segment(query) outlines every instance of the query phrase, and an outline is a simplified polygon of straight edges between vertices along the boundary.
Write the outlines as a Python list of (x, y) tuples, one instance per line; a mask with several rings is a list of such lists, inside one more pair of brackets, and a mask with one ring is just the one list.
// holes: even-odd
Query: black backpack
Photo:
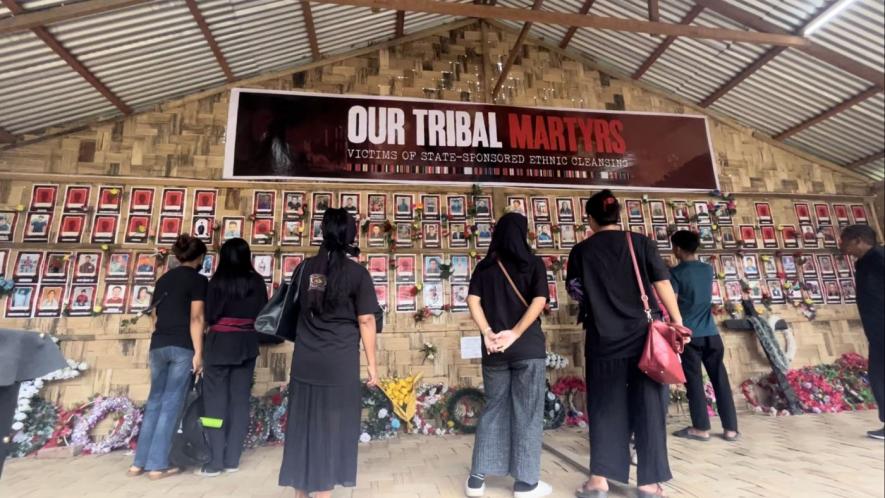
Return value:
[(169, 457), (170, 466), (182, 468), (202, 466), (210, 461), (210, 449), (200, 419), (204, 414), (201, 380), (197, 379), (188, 393), (177, 422)]

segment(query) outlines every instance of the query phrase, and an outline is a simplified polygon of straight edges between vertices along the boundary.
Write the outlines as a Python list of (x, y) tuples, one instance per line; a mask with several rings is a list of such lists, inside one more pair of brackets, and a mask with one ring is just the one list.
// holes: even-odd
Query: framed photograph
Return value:
[(71, 316), (88, 316), (92, 314), (92, 310), (94, 306), (94, 302), (96, 291), (96, 285), (74, 285), (71, 289), (68, 299), (68, 314)]
[(555, 280), (554, 263), (558, 260), (558, 256), (547, 254), (542, 255), (538, 255), (544, 264), (546, 276), (548, 281), (552, 281)]
[(29, 211), (40, 211), (44, 212), (49, 211), (53, 211), (55, 206), (58, 190), (58, 186), (54, 185), (34, 185), (32, 189), (32, 196)]
[(144, 279), (145, 280), (152, 280), (156, 277), (157, 261), (156, 256), (152, 253), (142, 252), (136, 254), (135, 261), (135, 276), (136, 280)]
[(644, 218), (642, 206), (642, 202), (639, 200), (633, 199), (629, 199), (625, 201), (628, 223), (644, 223)]
[(199, 270), (199, 274), (207, 278), (211, 278), (213, 275), (216, 268), (218, 259), (217, 254), (212, 252), (208, 252), (204, 257), (202, 264)]
[(557, 216), (558, 223), (575, 223), (575, 215), (573, 199), (569, 198), (559, 197), (555, 199)]
[[(119, 215), (113, 214), (96, 214), (93, 220), (91, 240), (93, 244), (104, 243), (112, 244), (116, 242), (116, 238), (118, 229)], [(177, 237), (180, 232), (176, 232), (176, 239)]]
[(661, 200), (652, 200), (648, 202), (651, 219), (652, 223), (657, 224), (664, 224), (668, 223), (667, 211), (665, 202)]
[(302, 237), (304, 230), (304, 222), (300, 219), (283, 219), (281, 226), (281, 245), (293, 245), (300, 246), (302, 242)]
[(776, 230), (774, 226), (769, 225), (761, 226), (761, 234), (764, 248), (778, 248), (778, 242), (776, 234)]
[(312, 198), (313, 212), (317, 215), (324, 214), (326, 210), (332, 207), (332, 194), (328, 192), (316, 192), (312, 194)]
[(412, 238), (413, 234), (413, 229), (411, 223), (396, 223), (396, 247), (411, 248), (413, 244)]
[(0, 277), (5, 277), (7, 274), (7, 265), (9, 258), (9, 250), (0, 250)]
[(763, 286), (764, 282), (757, 280), (751, 280), (747, 282), (748, 290), (751, 299), (756, 303), (761, 303), (763, 296)]
[(267, 217), (255, 218), (252, 223), (251, 240), (251, 245), (272, 245), (274, 238), (273, 234), (274, 228), (274, 222), (273, 218)]
[(576, 238), (575, 225), (571, 224), (563, 224), (558, 228), (560, 228), (559, 239), (559, 249), (568, 249), (572, 247), (576, 244)]
[(742, 290), (741, 283), (736, 280), (725, 280), (726, 295), (727, 299), (732, 302), (740, 302), (742, 299)]
[(414, 312), (417, 308), (416, 296), (414, 293), (414, 284), (398, 284), (396, 287), (396, 312)]
[(273, 281), (274, 269), (274, 258), (273, 254), (261, 253), (253, 253), (252, 258), (253, 267), (255, 268), (256, 272), (268, 282)]
[(829, 205), (825, 203), (815, 203), (814, 207), (818, 225), (828, 225), (832, 224), (832, 221), (830, 212)]
[(532, 213), (533, 219), (537, 222), (551, 222), (551, 217), (550, 210), (549, 199), (545, 197), (531, 197), (532, 209)]
[(439, 222), (425, 222), (423, 225), (423, 244), (425, 248), (441, 248), (441, 226)]
[(465, 223), (458, 222), (460, 223), (449, 223), (449, 248), (464, 248), (468, 247), (468, 239), (466, 233), (466, 227)]
[(422, 291), (423, 295), (423, 305), (434, 310), (441, 310), (444, 306), (444, 297), (443, 282), (430, 282), (425, 284)]
[(719, 280), (714, 279), (712, 282), (711, 297), (711, 304), (723, 304), (724, 300), (723, 299), (723, 295), (721, 285)]
[(716, 247), (716, 241), (715, 236), (713, 232), (712, 226), (708, 225), (702, 225), (698, 227), (698, 232), (700, 240), (701, 247), (707, 249), (712, 249)]
[(798, 273), (798, 268), (795, 257), (792, 255), (782, 255), (781, 260), (781, 267), (783, 271), (786, 276), (795, 277)]
[(368, 210), (369, 218), (375, 220), (382, 220), (386, 219), (387, 213), (387, 194), (368, 194)]
[[(97, 212), (109, 214), (120, 214), (122, 205), (124, 186), (101, 186), (98, 191)], [(144, 212), (148, 212), (153, 206), (143, 209)], [(130, 212), (132, 212), (132, 206), (133, 202), (131, 199), (130, 204)], [(153, 199), (153, 189), (151, 189), (151, 202)], [(134, 195), (135, 190), (131, 191)]]
[(763, 255), (759, 258), (763, 274), (768, 277), (776, 277), (778, 274), (777, 264), (775, 258), (772, 256), (767, 255)]
[(467, 255), (451, 255), (451, 280), (454, 282), (469, 282), (472, 270), (471, 258)]
[(453, 220), (465, 220), (467, 216), (467, 203), (466, 196), (462, 195), (447, 195), (448, 215), (448, 219)]
[(822, 277), (836, 277), (836, 269), (833, 255), (827, 254), (818, 254), (816, 257), (819, 270)]
[(581, 214), (580, 218), (585, 224), (589, 224), (589, 216), (586, 211), (587, 202), (589, 201), (589, 197), (578, 197), (578, 209)]
[(711, 266), (714, 271), (714, 275), (718, 275), (721, 271), (719, 263), (719, 258), (714, 255), (698, 255), (698, 259), (702, 262)]
[(414, 217), (413, 204), (414, 206), (414, 196), (410, 194), (394, 194), (394, 218), (398, 221), (411, 221)]
[(476, 219), (490, 220), (493, 216), (493, 204), (492, 197), (487, 195), (474, 196), (475, 207), (474, 207)]
[(842, 294), (843, 302), (847, 304), (854, 303), (856, 302), (856, 289), (854, 281), (850, 279), (840, 279), (839, 282)]
[(76, 283), (93, 283), (97, 281), (103, 257), (102, 252), (93, 252), (81, 252), (77, 253), (74, 265), (73, 281)]
[(834, 248), (838, 246), (838, 240), (836, 235), (835, 228), (831, 225), (827, 226), (823, 226), (819, 228), (819, 232), (823, 237), (823, 247), (832, 247)]
[(736, 277), (738, 274), (736, 255), (724, 254), (719, 257), (722, 266), (722, 270), (726, 277)]
[(281, 257), (281, 265), (282, 277), (284, 282), (291, 282), (292, 279), (297, 268), (304, 260), (304, 254), (283, 254)]
[(17, 254), (15, 265), (13, 269), (13, 280), (18, 283), (21, 282), (28, 283), (37, 281), (41, 270), (44, 254), (41, 252), (30, 252), (22, 251)]
[(756, 255), (745, 255), (741, 258), (743, 269), (743, 273), (746, 279), (757, 279), (760, 277), (759, 264), (758, 259)]
[(374, 287), (375, 293), (380, 307), (386, 314), (389, 310), (389, 285), (385, 283), (386, 284), (375, 284)]
[(535, 223), (536, 245), (539, 248), (550, 248), (554, 247), (554, 242), (551, 223)]
[(558, 288), (556, 282), (548, 282), (548, 288), (549, 298), (548, 305), (550, 309), (554, 311), (559, 309)]
[(135, 188), (131, 190), (129, 210), (130, 213), (140, 213), (147, 214), (152, 212), (153, 208), (155, 192), (155, 188)]
[(780, 280), (776, 279), (770, 279), (766, 281), (769, 289), (769, 294), (773, 303), (781, 304), (785, 302), (785, 297), (784, 292), (783, 285)]
[(284, 217), (290, 218), (293, 217), (300, 218), (305, 215), (305, 192), (284, 191), (283, 194), (283, 211)]
[(833, 211), (836, 221), (839, 226), (846, 226), (850, 224), (849, 208), (847, 204), (832, 204)]
[(416, 281), (416, 255), (395, 255), (396, 281), (398, 283), (410, 283), (414, 284)]
[(508, 196), (507, 199), (508, 212), (516, 212), (521, 214), (528, 217), (528, 212), (526, 206), (526, 197), (522, 196)]
[(744, 248), (750, 249), (754, 249), (758, 247), (757, 234), (755, 227), (751, 225), (740, 225), (740, 231), (741, 241)]
[(388, 282), (389, 262), (389, 257), (386, 255), (369, 255), (367, 261), (367, 265), (370, 275), (374, 282)]
[(185, 210), (186, 189), (174, 188), (164, 188), (162, 193), (161, 212), (169, 214), (176, 214), (183, 215)]
[(760, 225), (771, 225), (773, 222), (772, 213), (770, 205), (768, 202), (756, 202), (755, 207), (757, 220)]
[(805, 287), (809, 297), (817, 304), (824, 304), (823, 289), (819, 280), (815, 278), (816, 279), (806, 279), (804, 283)]
[(691, 219), (688, 203), (684, 201), (673, 201), (673, 210), (674, 222), (678, 224), (683, 223), (690, 223)]
[(490, 222), (476, 222), (476, 244), (477, 248), (486, 248), (490, 245), (492, 237), (492, 226)]
[(160, 244), (169, 244), (174, 243), (182, 232), (182, 227), (183, 217), (176, 215), (161, 215), (159, 218), (157, 234), (157, 242)]
[(793, 225), (784, 225), (782, 228), (782, 236), (783, 240), (784, 248), (799, 248), (799, 236), (795, 226)]
[(846, 278), (852, 276), (852, 264), (849, 256), (842, 255), (834, 256), (835, 267), (837, 274), (840, 278)]
[(321, 246), (323, 241), (322, 219), (318, 218), (313, 218), (311, 221), (310, 235), (311, 233), (310, 244), (313, 246)]
[(32, 316), (37, 290), (37, 286), (16, 286), (7, 298), (5, 316), (7, 318), (22, 318)]
[(695, 201), (693, 204), (696, 215), (696, 219), (698, 224), (710, 224), (712, 221), (710, 210), (710, 207), (707, 202), (703, 201)]
[(257, 190), (254, 193), (253, 208), (253, 215), (272, 215), (275, 211), (276, 191), (271, 191)]
[(102, 303), (104, 309), (102, 313), (109, 314), (122, 314), (127, 303), (128, 293), (128, 289), (126, 283), (109, 283), (106, 285), (104, 297)]
[(423, 206), (423, 218), (429, 220), (439, 220), (441, 212), (441, 199), (439, 195), (421, 195), (421, 203)]
[(107, 259), (107, 264), (105, 276), (106, 280), (128, 280), (130, 273), (132, 258), (132, 254), (129, 252), (112, 252)]
[(56, 239), (58, 243), (81, 243), (84, 230), (86, 223), (86, 214), (64, 214), (61, 218), (58, 233)]
[(243, 238), (243, 233), (244, 217), (224, 217), (222, 221), (223, 241), (226, 241), (235, 238)]
[(63, 207), (64, 212), (80, 212), (85, 211), (88, 206), (91, 192), (91, 186), (70, 185), (66, 187), (65, 195), (65, 199)]
[(191, 234), (196, 238), (210, 244), (213, 238), (214, 230), (214, 216), (194, 216), (192, 222), (192, 227)]
[(214, 215), (216, 211), (217, 199), (217, 190), (196, 190), (194, 194), (194, 206), (193, 210), (195, 215)]
[(464, 312), (468, 310), (467, 299), (469, 292), (469, 285), (465, 284), (453, 284), (451, 286), (451, 308), (453, 312)]
[(357, 215), (360, 210), (360, 195), (356, 193), (339, 193), (339, 206), (347, 211), (353, 215)]
[(807, 248), (818, 248), (818, 243), (817, 232), (812, 225), (804, 224), (800, 226), (800, 231), (802, 239), (803, 246)]
[(659, 249), (671, 249), (671, 243), (667, 225), (653, 225), (652, 228), (655, 241)]
[(718, 225), (724, 225), (728, 226), (733, 224), (733, 220), (729, 210), (727, 202), (715, 202), (715, 211), (718, 221)]
[(737, 241), (734, 229), (734, 227), (728, 226), (721, 226), (720, 229), (721, 235), (722, 247), (726, 249), (733, 248), (737, 248)]
[(628, 227), (629, 231), (643, 235), (647, 236), (648, 235), (646, 227), (646, 225), (642, 224), (630, 224)]
[(50, 230), (53, 216), (51, 213), (37, 212), (31, 212), (27, 214), (25, 225), (24, 242), (37, 242), (48, 243)]
[(803, 275), (807, 277), (817, 277), (818, 275), (817, 268), (813, 257), (808, 256), (803, 258), (801, 269)]
[(14, 211), (0, 211), (0, 242), (11, 242), (15, 240), (18, 213)]
[(154, 291), (154, 285), (146, 284), (142, 283), (133, 285), (128, 310), (129, 313), (138, 313), (148, 308), (151, 303)]
[(794, 203), (794, 208), (799, 224), (805, 224), (811, 222), (811, 213), (810, 208), (808, 203), (801, 202), (803, 203)]
[(443, 263), (443, 257), (440, 255), (425, 255), (423, 259), (423, 281), (433, 281), (440, 280), (441, 276), (441, 266)]
[(852, 215), (854, 219), (854, 223), (859, 224), (868, 224), (868, 222), (865, 205), (861, 204), (852, 204), (850, 207)]
[(386, 239), (387, 236), (386, 231), (386, 222), (373, 221), (375, 222), (369, 222), (367, 233), (367, 243), (368, 247), (373, 248), (385, 247), (387, 242)]

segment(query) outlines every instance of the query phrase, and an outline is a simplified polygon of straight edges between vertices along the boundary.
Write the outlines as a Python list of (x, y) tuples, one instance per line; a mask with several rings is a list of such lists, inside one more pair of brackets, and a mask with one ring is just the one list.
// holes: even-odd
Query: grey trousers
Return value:
[(487, 400), (476, 431), (471, 474), (504, 476), (508, 474), (518, 481), (533, 484), (539, 482), (543, 432), (543, 412), (545, 388), (545, 359), (516, 360), (508, 364), (483, 367), (484, 388)]

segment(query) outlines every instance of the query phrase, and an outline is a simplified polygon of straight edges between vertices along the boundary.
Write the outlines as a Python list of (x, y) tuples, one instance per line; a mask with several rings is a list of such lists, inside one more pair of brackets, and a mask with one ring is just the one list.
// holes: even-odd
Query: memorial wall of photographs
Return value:
[[(155, 278), (163, 271), (175, 266), (174, 256), (164, 260), (158, 248), (166, 248), (184, 231), (204, 240), (211, 249), (200, 272), (210, 277), (216, 266), (216, 251), (223, 241), (240, 236), (252, 244), (254, 267), (266, 280), (269, 294), (282, 279), (290, 279), (297, 265), (321, 245), (321, 218), (329, 207), (344, 207), (357, 217), (361, 261), (369, 269), (381, 307), (398, 313), (413, 313), (425, 308), (464, 313), (472, 269), (491, 242), (495, 218), (510, 210), (524, 214), (529, 219), (531, 243), (546, 265), (553, 310), (560, 306), (558, 285), (565, 277), (568, 250), (590, 235), (584, 212), (586, 195), (493, 194), (478, 190), (448, 193), (273, 189), (240, 189), (245, 208), (219, 209), (220, 193), (216, 189), (143, 186), (34, 184), (28, 204), (17, 209), (0, 209), (0, 275), (17, 283), (4, 304), (6, 317), (48, 317), (135, 313), (150, 305)], [(723, 201), (633, 198), (623, 194), (622, 228), (647, 235), (656, 241), (665, 259), (674, 264), (668, 236), (676, 229), (696, 230), (702, 239), (701, 258), (714, 266), (719, 277), (713, 287), (714, 304), (739, 300), (744, 289), (759, 302), (765, 295), (777, 304), (802, 297), (802, 290), (817, 303), (854, 303), (853, 263), (836, 251), (840, 227), (853, 223), (868, 223), (866, 207), (862, 204), (792, 201), (795, 218), (775, 220), (770, 202), (741, 201), (744, 208), (755, 209), (753, 224), (732, 221)], [(797, 282), (795, 287), (785, 288), (784, 282)]]

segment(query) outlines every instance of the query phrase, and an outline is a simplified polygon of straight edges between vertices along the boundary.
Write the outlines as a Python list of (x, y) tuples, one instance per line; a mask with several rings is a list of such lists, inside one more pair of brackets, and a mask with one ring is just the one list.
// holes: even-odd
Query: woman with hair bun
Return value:
[(202, 355), (204, 324), (204, 304), (208, 283), (207, 279), (198, 273), (207, 250), (203, 241), (186, 234), (181, 234), (173, 246), (172, 251), (180, 265), (166, 273), (157, 281), (151, 303), (154, 310), (155, 329), (151, 339), (149, 358), (151, 373), (151, 386), (134, 461), (128, 472), (130, 476), (139, 476), (146, 472), (152, 480), (165, 478), (179, 473), (181, 469), (169, 467), (169, 455), (176, 422), (182, 407), (192, 374), (199, 374), (202, 370)]
[(654, 316), (660, 317), (660, 306), (665, 307), (673, 323), (681, 325), (682, 321), (675, 294), (669, 280), (669, 270), (660, 256), (655, 242), (640, 234), (622, 231), (619, 227), (621, 205), (611, 191), (605, 190), (592, 196), (586, 204), (592, 236), (574, 247), (569, 255), (567, 285), (570, 296), (580, 304), (579, 320), (583, 322), (586, 333), (585, 346), (591, 468), (590, 478), (577, 493), (577, 498), (606, 498), (609, 489), (608, 480), (628, 483), (631, 459), (629, 446), (631, 434), (635, 434), (638, 463), (637, 477), (639, 498), (663, 497), (662, 483), (671, 479), (666, 445), (667, 387), (646, 376), (637, 366), (648, 334), (649, 319), (644, 308), (631, 255), (632, 245), (644, 288), (648, 290), (648, 303)]

